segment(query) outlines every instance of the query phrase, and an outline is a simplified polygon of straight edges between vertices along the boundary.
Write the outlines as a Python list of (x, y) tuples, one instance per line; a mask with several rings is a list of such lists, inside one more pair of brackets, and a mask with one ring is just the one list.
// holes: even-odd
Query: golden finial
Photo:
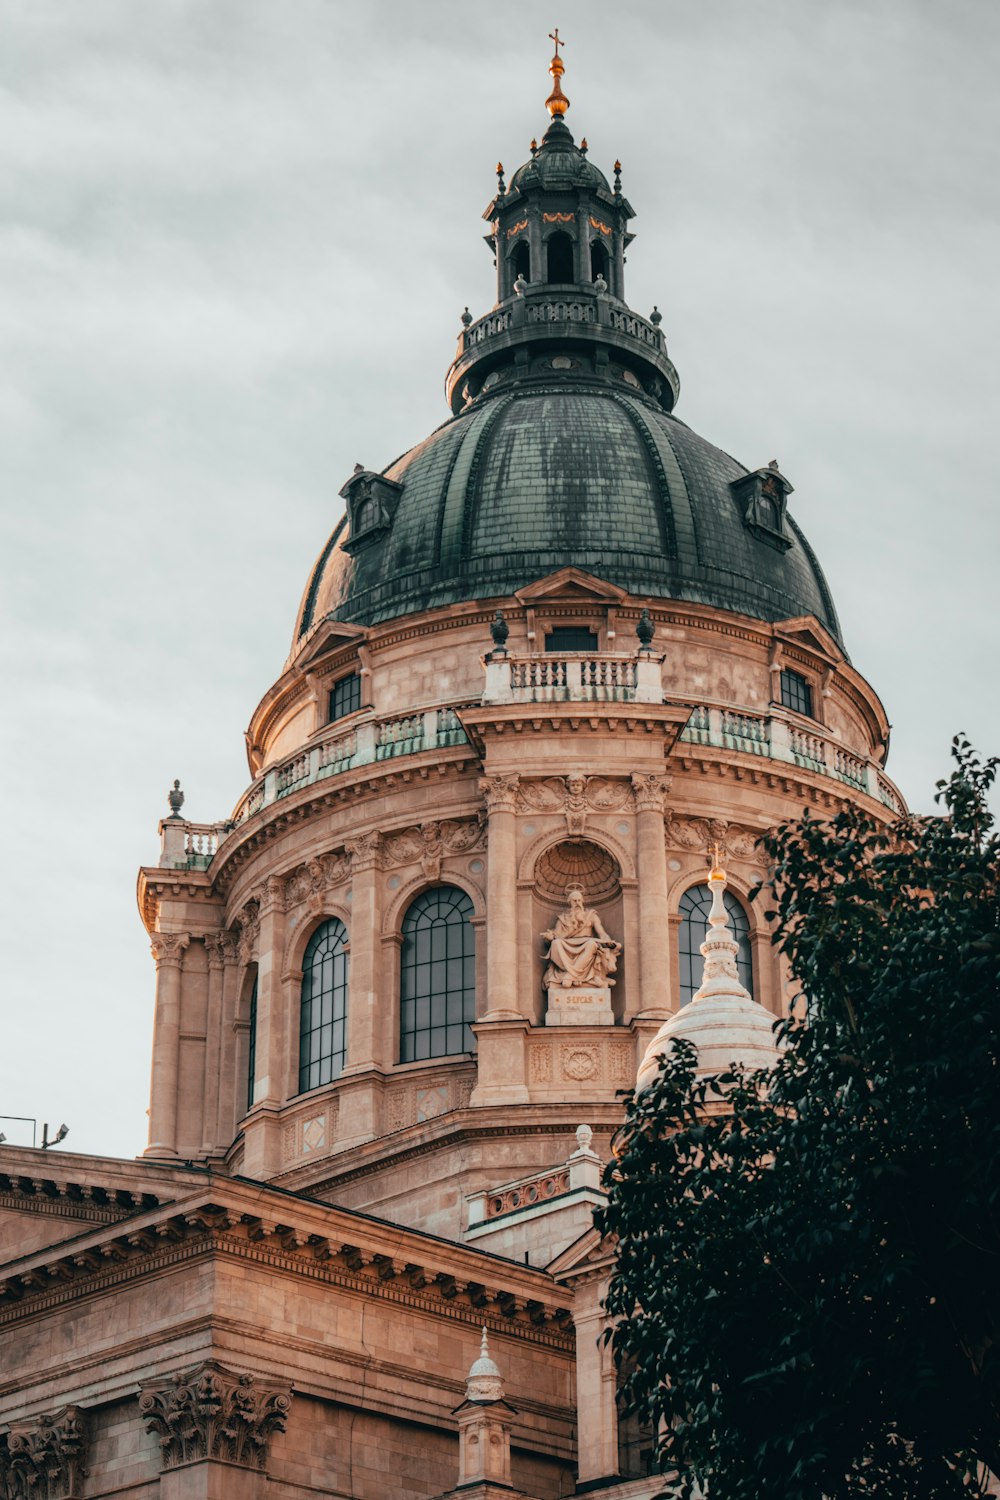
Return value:
[(725, 879), (726, 877), (721, 858), (719, 842), (714, 840), (712, 848), (713, 852), (712, 867), (709, 879)]
[(554, 41), (555, 52), (550, 65), (549, 72), (554, 81), (552, 92), (546, 101), (546, 106), (553, 119), (564, 116), (569, 107), (570, 101), (563, 93), (560, 80), (565, 71), (565, 66), (559, 54), (560, 47), (566, 45), (559, 37), (558, 28), (548, 35)]

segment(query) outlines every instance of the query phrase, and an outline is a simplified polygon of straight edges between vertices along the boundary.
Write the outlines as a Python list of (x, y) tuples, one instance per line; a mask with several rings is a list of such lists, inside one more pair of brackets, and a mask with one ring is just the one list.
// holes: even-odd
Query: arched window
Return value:
[(513, 272), (515, 281), (519, 275), (526, 281), (530, 281), (530, 249), (527, 241), (522, 239), (517, 242), (513, 250), (512, 259)]
[[(708, 885), (696, 885), (686, 891), (680, 901), (681, 922), (679, 934), (680, 984), (680, 1005), (688, 1004), (701, 984), (704, 961), (699, 950), (705, 939), (712, 898)], [(749, 993), (753, 994), (752, 962), (748, 920), (742, 905), (727, 889), (723, 897), (734, 937), (738, 944), (737, 965), (740, 980)]]
[(255, 972), (249, 1005), (248, 1062), (247, 1077), (247, 1110), (251, 1108), (254, 1102), (256, 1051), (257, 1008), (258, 990), (258, 978)]
[(552, 234), (547, 243), (547, 280), (551, 283), (571, 283), (575, 281), (574, 257), (574, 244), (569, 235), (562, 231), (557, 231)]
[(595, 239), (591, 244), (591, 261), (592, 279), (596, 281), (598, 276), (602, 276), (606, 282), (610, 283), (610, 261), (608, 251), (603, 242)]
[(342, 922), (334, 918), (323, 923), (311, 937), (303, 959), (300, 1018), (299, 1091), (306, 1092), (328, 1083), (340, 1075), (346, 1061), (346, 1031), (348, 984), (347, 931)]
[(452, 886), (440, 886), (421, 893), (409, 907), (402, 923), (400, 1014), (400, 1061), (404, 1063), (475, 1050), (471, 1024), (475, 1019), (475, 933), (470, 921), (474, 904), (466, 893)]

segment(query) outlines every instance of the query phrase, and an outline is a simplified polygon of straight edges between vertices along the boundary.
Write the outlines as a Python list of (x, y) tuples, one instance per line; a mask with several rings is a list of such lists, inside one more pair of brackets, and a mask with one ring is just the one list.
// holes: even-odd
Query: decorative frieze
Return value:
[(233, 1373), (214, 1361), (206, 1361), (165, 1381), (147, 1382), (140, 1387), (139, 1405), (148, 1431), (159, 1435), (163, 1469), (206, 1460), (218, 1460), (255, 1470), (266, 1468), (268, 1446), (272, 1433), (283, 1431), (290, 1405), (290, 1387), (260, 1383), (252, 1375)]
[(667, 848), (677, 848), (704, 853), (707, 860), (716, 844), (721, 853), (735, 859), (747, 860), (763, 866), (767, 863), (766, 857), (756, 843), (762, 835), (762, 831), (730, 823), (726, 820), (669, 816), (664, 829)]
[(83, 1482), (87, 1472), (84, 1464), (88, 1441), (87, 1415), (79, 1406), (69, 1405), (55, 1412), (12, 1424), (6, 1436), (0, 1440), (0, 1500), (77, 1500), (83, 1493)]
[(379, 865), (382, 841), (380, 833), (376, 831), (369, 831), (347, 842), (345, 848), (350, 857), (352, 873), (360, 873), (374, 869)]
[(573, 773), (564, 777), (552, 777), (520, 782), (517, 800), (519, 811), (561, 813), (565, 816), (568, 835), (578, 837), (584, 833), (589, 814), (629, 810), (633, 807), (633, 790), (626, 779), (591, 777)]

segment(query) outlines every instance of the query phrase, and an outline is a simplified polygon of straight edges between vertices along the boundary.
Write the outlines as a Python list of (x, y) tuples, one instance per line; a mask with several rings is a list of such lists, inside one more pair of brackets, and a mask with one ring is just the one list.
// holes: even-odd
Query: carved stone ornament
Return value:
[(240, 964), (245, 967), (252, 959), (257, 948), (259, 933), (259, 906), (255, 900), (250, 900), (240, 913), (237, 919), (238, 932), (237, 943), (237, 953)]
[(350, 857), (345, 851), (313, 858), (296, 868), (285, 880), (285, 906), (288, 911), (305, 903), (321, 902), (327, 891), (341, 884), (349, 878), (351, 865)]
[(204, 934), (203, 941), (208, 959), (209, 967), (219, 969), (223, 967), (230, 953), (231, 949), (227, 934), (220, 932)]
[(151, 951), (158, 967), (172, 965), (180, 967), (183, 961), (183, 955), (190, 943), (190, 936), (186, 934), (174, 934), (156, 933), (151, 940)]
[(678, 818), (670, 815), (665, 826), (666, 846), (702, 852), (710, 859), (713, 845), (718, 845), (720, 854), (766, 866), (768, 860), (756, 841), (762, 836), (759, 831), (739, 826), (720, 819)]
[(631, 780), (635, 798), (636, 809), (640, 812), (647, 811), (663, 812), (665, 796), (670, 786), (670, 779), (653, 774), (633, 774)]
[(139, 1405), (148, 1432), (158, 1433), (164, 1470), (193, 1462), (217, 1459), (254, 1470), (264, 1470), (271, 1433), (284, 1430), (290, 1403), (290, 1387), (261, 1384), (250, 1374), (235, 1374), (214, 1361), (207, 1361), (168, 1380), (144, 1383), (140, 1390)]
[(571, 774), (565, 777), (552, 777), (535, 781), (521, 782), (519, 786), (518, 805), (523, 811), (552, 812), (562, 811), (566, 817), (567, 831), (573, 838), (584, 834), (588, 811), (603, 813), (630, 809), (633, 801), (632, 789), (628, 781)]
[(488, 813), (515, 811), (520, 778), (518, 774), (504, 776), (482, 777), (479, 782), (479, 788), (484, 797)]
[(380, 864), (382, 842), (380, 834), (375, 830), (360, 835), (356, 838), (348, 841), (345, 846), (351, 860), (351, 873), (358, 873), (376, 868)]
[(548, 987), (588, 989), (595, 986), (611, 986), (614, 982), (609, 976), (615, 973), (621, 947), (606, 931), (596, 911), (587, 909), (584, 904), (583, 893), (578, 886), (567, 891), (568, 907), (557, 919), (554, 928), (543, 932), (541, 937), (549, 943), (548, 963), (543, 982)]
[(4, 1439), (0, 1439), (0, 1497), (4, 1500), (77, 1500), (83, 1493), (83, 1483), (87, 1472), (84, 1466), (88, 1441), (87, 1414), (79, 1406), (67, 1406), (55, 1412), (13, 1424)]

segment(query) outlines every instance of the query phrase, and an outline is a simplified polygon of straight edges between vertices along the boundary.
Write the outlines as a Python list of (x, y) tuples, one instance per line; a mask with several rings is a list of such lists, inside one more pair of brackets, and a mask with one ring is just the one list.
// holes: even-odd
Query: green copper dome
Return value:
[(625, 302), (625, 256), (635, 212), (621, 190), (620, 164), (616, 162), (613, 187), (576, 144), (562, 117), (568, 104), (558, 85), (563, 63), (557, 55), (549, 71), (557, 83), (547, 103), (554, 117), (541, 144), (505, 187), (502, 176), (484, 215), (497, 276), (497, 304), (476, 322), (467, 312), (445, 387), (453, 418), (381, 474), (359, 468), (343, 488), (348, 510), (314, 567), (299, 611), (296, 640), (324, 617), (367, 626), (459, 602), (500, 599), (569, 564), (638, 596), (695, 602), (770, 622), (812, 614), (839, 640), (836, 612), (818, 562), (786, 509), (791, 486), (774, 464), (751, 472), (672, 416), (681, 389), (656, 309), (646, 320)]
[(384, 521), (351, 544), (348, 517), (338, 525), (313, 570), (299, 613), (297, 637), (323, 617), (368, 625), (451, 603), (504, 596), (570, 563), (636, 595), (700, 603), (770, 621), (813, 613), (839, 639), (839, 626), (830, 593), (815, 557), (795, 523), (786, 515), (778, 533), (748, 523), (744, 489), (754, 481), (745, 468), (621, 379), (620, 388), (553, 370), (548, 377), (497, 385), (386, 470)]

